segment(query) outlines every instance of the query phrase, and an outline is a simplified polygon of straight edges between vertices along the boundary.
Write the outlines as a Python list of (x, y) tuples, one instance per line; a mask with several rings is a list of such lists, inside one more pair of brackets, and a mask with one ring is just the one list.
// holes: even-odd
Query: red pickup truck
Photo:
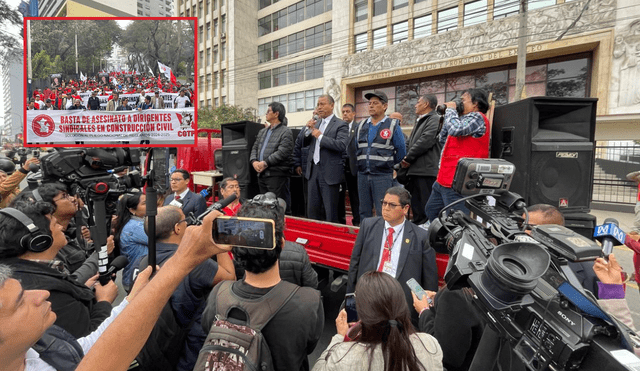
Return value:
[[(286, 221), (285, 240), (302, 244), (306, 249), (311, 261), (321, 276), (331, 270), (342, 274), (348, 271), (352, 251), (359, 229), (360, 228), (352, 226), (325, 222), (297, 217), (287, 216)], [(213, 171), (215, 167), (215, 159), (221, 161), (221, 157), (216, 156), (216, 150), (221, 149), (222, 145), (221, 139), (210, 137), (219, 130), (199, 129), (208, 133), (208, 137), (197, 137), (197, 146), (179, 148), (176, 161), (177, 167), (188, 170), (192, 175), (193, 192), (212, 186), (216, 191), (215, 182), (221, 180), (221, 173)], [(436, 254), (440, 283), (442, 284), (444, 275), (448, 261), (448, 254)]]

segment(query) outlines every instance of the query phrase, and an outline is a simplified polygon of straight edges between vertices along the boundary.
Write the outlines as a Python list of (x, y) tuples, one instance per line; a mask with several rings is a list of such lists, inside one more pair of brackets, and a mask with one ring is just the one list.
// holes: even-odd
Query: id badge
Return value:
[(393, 277), (395, 277), (393, 266), (390, 261), (388, 261), (383, 264), (383, 272), (388, 274), (392, 276)]

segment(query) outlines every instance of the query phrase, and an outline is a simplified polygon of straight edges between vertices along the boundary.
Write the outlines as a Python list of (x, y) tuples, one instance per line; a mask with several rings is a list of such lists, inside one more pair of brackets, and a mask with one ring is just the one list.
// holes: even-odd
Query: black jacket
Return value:
[(413, 176), (429, 176), (436, 177), (438, 173), (441, 149), (437, 136), (439, 124), (439, 115), (434, 111), (431, 112), (419, 120), (413, 129), (408, 142), (407, 153), (405, 160), (411, 164), (406, 175)]
[[(291, 168), (293, 164), (292, 156), (293, 152), (293, 136), (290, 129), (283, 124), (279, 124), (273, 131), (270, 137), (264, 152), (264, 160), (267, 164), (267, 169), (257, 176), (289, 176)], [(264, 128), (259, 131), (251, 152), (250, 163), (259, 161), (260, 153), (264, 141), (269, 128)]]
[(295, 284), (302, 287), (311, 287), (317, 290), (318, 282), (317, 274), (311, 265), (309, 257), (303, 246), (297, 243), (286, 241), (281, 253), (279, 260), (279, 267), (281, 279)]
[(96, 302), (95, 296), (92, 290), (44, 264), (17, 258), (10, 258), (0, 262), (9, 265), (13, 271), (13, 277), (21, 281), (24, 290), (46, 290), (50, 292), (48, 300), (52, 306), (52, 311), (57, 315), (56, 324), (77, 338), (85, 337), (98, 328), (101, 323), (111, 314), (111, 304), (105, 301)]

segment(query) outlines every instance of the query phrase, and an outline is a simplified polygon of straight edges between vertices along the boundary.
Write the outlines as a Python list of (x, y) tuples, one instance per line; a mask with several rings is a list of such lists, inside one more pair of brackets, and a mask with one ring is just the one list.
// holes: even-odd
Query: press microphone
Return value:
[(184, 201), (181, 199), (173, 199), (169, 204), (169, 205), (176, 206), (180, 208), (184, 205)]
[[(305, 137), (309, 137), (311, 134), (312, 130), (307, 126), (305, 130)], [(316, 123), (319, 119), (319, 116), (316, 114), (314, 114), (312, 118)]]
[(100, 284), (103, 285), (107, 284), (111, 278), (112, 274), (126, 267), (129, 262), (128, 258), (122, 255), (117, 257), (109, 264), (109, 268), (103, 271), (102, 268), (100, 273), (99, 280)]
[(237, 196), (236, 194), (232, 194), (226, 198), (217, 202), (213, 203), (205, 212), (196, 218), (195, 219), (195, 225), (201, 225), (203, 220), (207, 215), (213, 211), (219, 211), (221, 210), (236, 200)]
[(594, 238), (601, 242), (602, 246), (603, 254), (606, 257), (612, 253), (614, 246), (620, 245), (624, 245), (626, 235), (618, 226), (619, 224), (617, 220), (613, 218), (608, 218), (604, 220), (604, 224), (596, 227), (594, 234)]

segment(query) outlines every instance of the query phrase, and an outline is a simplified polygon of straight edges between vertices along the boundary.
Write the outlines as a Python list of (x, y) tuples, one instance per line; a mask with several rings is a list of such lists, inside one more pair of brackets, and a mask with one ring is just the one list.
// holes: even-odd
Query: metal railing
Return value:
[(623, 142), (598, 142), (596, 146), (594, 178), (592, 198), (592, 202), (598, 202), (629, 205), (635, 205), (638, 193), (638, 183), (626, 179), (625, 175), (630, 172), (640, 170), (640, 146), (630, 141)]

